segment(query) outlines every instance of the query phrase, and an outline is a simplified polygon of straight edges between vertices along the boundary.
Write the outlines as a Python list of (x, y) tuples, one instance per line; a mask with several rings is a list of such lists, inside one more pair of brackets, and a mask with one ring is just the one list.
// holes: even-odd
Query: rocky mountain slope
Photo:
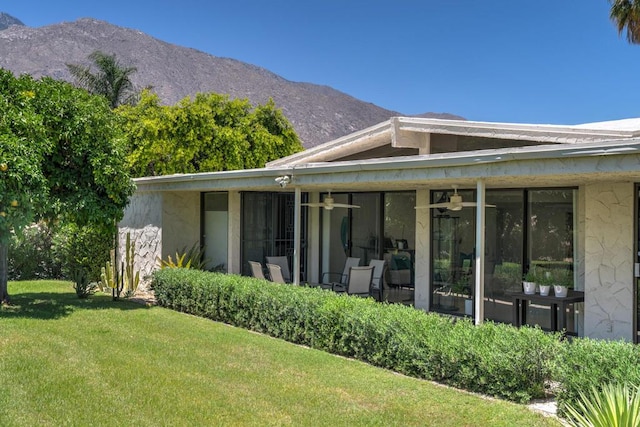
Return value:
[[(165, 104), (172, 104), (185, 97), (200, 92), (214, 92), (228, 94), (234, 98), (247, 98), (254, 104), (264, 104), (271, 97), (294, 126), (304, 145), (308, 148), (378, 123), (400, 114), (357, 99), (327, 86), (289, 81), (263, 68), (229, 58), (221, 58), (193, 49), (164, 42), (136, 30), (116, 26), (106, 22), (93, 19), (85, 19), (35, 28), (24, 26), (20, 21), (5, 14), (0, 14), (0, 67), (11, 70), (16, 75), (26, 73), (38, 77), (45, 76), (72, 81), (65, 63), (87, 64), (87, 56), (97, 49), (115, 55), (123, 65), (136, 67), (138, 71), (132, 76), (136, 87), (151, 86)], [(421, 117), (461, 118), (453, 115), (425, 113)]]
[(19, 20), (5, 13), (1, 12), (0, 13), (0, 30), (3, 30), (7, 28), (12, 25), (17, 25), (24, 26), (24, 24)]

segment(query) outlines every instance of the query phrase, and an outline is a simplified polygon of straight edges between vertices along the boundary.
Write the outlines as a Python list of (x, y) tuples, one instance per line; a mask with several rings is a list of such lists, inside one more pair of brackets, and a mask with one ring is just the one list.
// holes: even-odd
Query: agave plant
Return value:
[(580, 398), (575, 405), (568, 404), (566, 410), (569, 417), (569, 424), (578, 427), (634, 427), (640, 425), (640, 387), (623, 384), (606, 384), (599, 390), (593, 386), (589, 393), (580, 393)]

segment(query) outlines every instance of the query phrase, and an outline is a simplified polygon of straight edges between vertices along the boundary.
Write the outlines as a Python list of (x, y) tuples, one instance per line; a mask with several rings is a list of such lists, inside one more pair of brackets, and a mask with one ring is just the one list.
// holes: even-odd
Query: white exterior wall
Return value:
[(130, 232), (131, 239), (135, 244), (134, 266), (140, 273), (141, 282), (139, 287), (144, 290), (148, 285), (147, 277), (155, 268), (157, 264), (156, 258), (162, 255), (162, 192), (136, 192), (131, 198), (129, 204), (125, 210), (124, 216), (119, 225), (118, 247), (121, 254), (125, 250), (126, 234)]
[(199, 192), (166, 192), (163, 194), (162, 215), (163, 231), (162, 258), (164, 259), (170, 254), (175, 261), (175, 255), (177, 251), (180, 252), (184, 249), (189, 250), (192, 246), (200, 241), (200, 198), (201, 196)]
[(634, 220), (634, 183), (606, 183), (590, 184), (585, 186), (585, 257), (584, 261), (585, 319), (585, 336), (593, 338), (633, 340), (633, 316), (634, 310), (633, 285), (635, 281), (633, 274)]

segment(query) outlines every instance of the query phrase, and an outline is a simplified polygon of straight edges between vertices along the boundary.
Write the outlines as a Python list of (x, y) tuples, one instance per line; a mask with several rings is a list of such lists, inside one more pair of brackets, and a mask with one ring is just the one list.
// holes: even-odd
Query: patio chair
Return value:
[(280, 265), (267, 263), (267, 267), (271, 281), (275, 283), (280, 283), (285, 284), (286, 282), (283, 276), (281, 268)]
[(383, 301), (384, 295), (385, 276), (387, 265), (385, 260), (371, 259), (369, 265), (374, 267), (373, 275), (371, 285), (371, 293), (378, 293), (378, 301)]
[(286, 283), (291, 283), (291, 275), (287, 256), (267, 256), (266, 259), (267, 265), (272, 264), (280, 266), (281, 272), (283, 278)]
[(411, 259), (411, 255), (407, 252), (402, 251), (397, 253), (385, 253), (384, 258), (387, 263), (389, 270), (389, 285), (395, 287), (402, 287), (411, 288), (413, 287), (412, 280), (412, 271), (413, 267)]
[(251, 269), (252, 276), (255, 278), (266, 279), (262, 265), (260, 262), (250, 261), (249, 260), (249, 264)]
[(327, 272), (323, 273), (322, 278), (322, 283), (338, 283), (344, 285), (347, 283), (349, 275), (350, 268), (358, 266), (360, 261), (360, 257), (348, 257), (345, 261), (344, 267), (342, 273), (332, 272)]
[(338, 283), (334, 283), (333, 290), (337, 292), (345, 292), (350, 295), (369, 296), (371, 291), (371, 283), (372, 283), (374, 267), (372, 266), (357, 266), (350, 268), (348, 278), (346, 285)]

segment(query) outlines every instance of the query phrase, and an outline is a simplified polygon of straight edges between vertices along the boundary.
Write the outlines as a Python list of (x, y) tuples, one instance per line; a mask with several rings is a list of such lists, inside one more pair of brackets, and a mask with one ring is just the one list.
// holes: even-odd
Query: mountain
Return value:
[(19, 20), (13, 17), (12, 16), (2, 12), (0, 12), (0, 30), (3, 30), (7, 28), (12, 25), (16, 25), (23, 26), (25, 25)]
[[(402, 114), (360, 100), (327, 86), (289, 81), (265, 69), (230, 58), (217, 57), (194, 49), (167, 43), (134, 29), (119, 27), (103, 21), (88, 18), (35, 28), (24, 26), (20, 21), (5, 14), (0, 14), (0, 67), (10, 70), (16, 75), (29, 74), (36, 78), (47, 76), (57, 79), (73, 81), (65, 64), (70, 63), (89, 65), (87, 57), (96, 50), (115, 55), (122, 65), (136, 67), (137, 71), (131, 79), (138, 88), (152, 86), (164, 104), (173, 104), (187, 96), (202, 92), (228, 93), (232, 98), (248, 98), (252, 104), (264, 104), (271, 97), (293, 125), (306, 148), (334, 139)], [(461, 118), (456, 116), (427, 113), (422, 117)]]

